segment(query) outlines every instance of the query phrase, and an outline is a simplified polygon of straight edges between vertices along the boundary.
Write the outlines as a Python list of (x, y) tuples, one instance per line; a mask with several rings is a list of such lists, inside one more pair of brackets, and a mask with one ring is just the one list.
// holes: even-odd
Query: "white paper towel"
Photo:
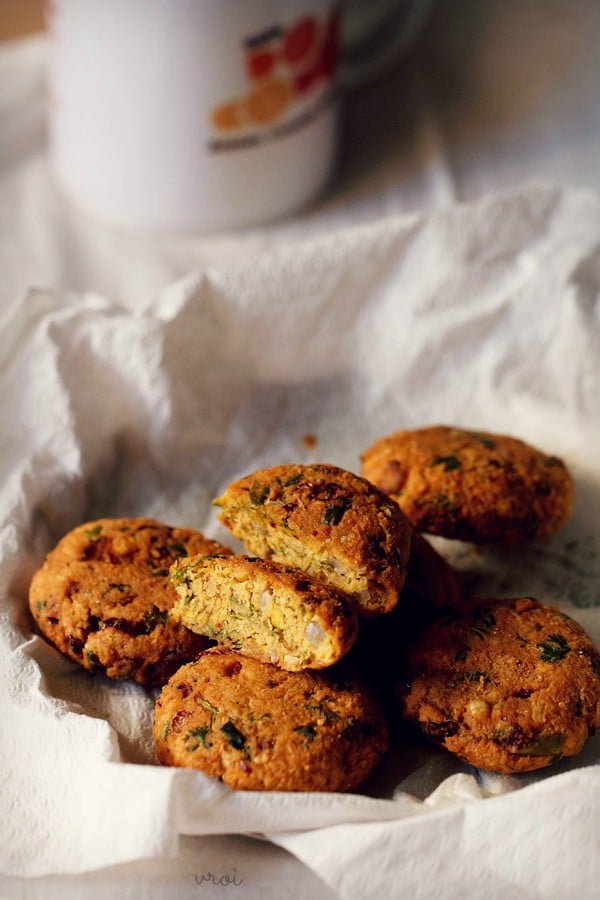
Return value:
[(554, 539), (526, 547), (483, 550), (443, 541), (440, 546), (481, 595), (533, 595), (557, 603), (599, 639), (600, 377), (600, 202), (593, 196), (541, 185), (427, 216), (416, 215), (348, 229), (222, 268), (208, 268), (174, 284), (137, 314), (99, 296), (32, 291), (0, 321), (0, 366), (3, 439), (0, 449), (0, 677), (2, 789), (0, 793), (1, 871), (26, 876), (87, 870), (135, 859), (175, 854), (179, 834), (264, 833), (296, 854), (345, 897), (458, 897), (465, 878), (482, 885), (492, 877), (497, 896), (518, 889), (525, 896), (563, 897), (568, 883), (576, 896), (587, 897), (597, 873), (598, 841), (593, 802), (600, 788), (599, 739), (591, 739), (580, 757), (538, 774), (511, 778), (484, 775), (457, 763), (443, 751), (419, 745), (397, 748), (361, 796), (237, 793), (193, 771), (157, 767), (150, 732), (155, 691), (87, 675), (33, 634), (25, 603), (29, 579), (46, 552), (67, 529), (91, 516), (148, 514), (228, 540), (209, 503), (230, 480), (259, 466), (292, 461), (328, 461), (357, 471), (359, 453), (375, 438), (396, 428), (443, 422), (510, 433), (564, 457), (575, 477), (577, 494), (573, 519)]

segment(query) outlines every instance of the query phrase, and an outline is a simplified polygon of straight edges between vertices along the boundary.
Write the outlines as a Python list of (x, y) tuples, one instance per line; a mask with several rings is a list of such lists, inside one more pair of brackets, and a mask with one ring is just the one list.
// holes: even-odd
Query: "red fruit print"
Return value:
[(247, 64), (249, 75), (253, 80), (257, 80), (270, 74), (275, 64), (275, 56), (273, 52), (266, 50), (258, 50), (247, 57)]
[(292, 26), (285, 36), (282, 50), (284, 58), (289, 65), (295, 66), (307, 58), (313, 50), (318, 33), (318, 26), (317, 22), (313, 17), (309, 16), (300, 20)]

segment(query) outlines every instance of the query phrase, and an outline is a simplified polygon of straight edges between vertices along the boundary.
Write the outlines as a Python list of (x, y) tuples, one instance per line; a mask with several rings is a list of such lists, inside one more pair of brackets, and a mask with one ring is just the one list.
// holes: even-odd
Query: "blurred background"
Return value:
[(438, 208), (541, 180), (596, 192), (600, 190), (600, 7), (598, 0), (433, 0), (422, 30), (390, 70), (345, 95), (342, 110), (342, 131), (336, 175), (328, 190), (316, 203), (285, 220), (236, 233), (183, 236), (159, 241), (147, 236), (112, 231), (70, 207), (52, 185), (46, 157), (44, 81), (48, 52), (40, 0), (0, 0), (0, 262), (4, 273), (1, 302), (17, 297), (32, 281), (62, 288), (93, 290), (120, 298), (123, 303), (137, 304), (175, 278), (206, 263), (225, 263), (234, 251), (238, 257), (251, 255), (282, 242), (316, 236), (338, 227), (372, 222), (386, 216)]
[[(600, 4), (595, 0), (433, 0), (424, 28), (392, 72), (349, 96), (347, 119), (355, 116), (346, 139), (346, 176), (355, 176), (355, 169), (369, 167), (385, 152), (401, 156), (415, 137), (416, 118), (425, 98), (432, 106), (440, 134), (445, 140), (460, 193), (461, 176), (465, 181), (464, 192), (470, 196), (489, 185), (534, 175), (560, 178), (600, 190)], [(5, 41), (43, 30), (43, 0), (0, 0), (0, 41)]]
[(0, 39), (4, 40), (22, 36), (44, 28), (43, 7), (41, 0), (0, 0)]

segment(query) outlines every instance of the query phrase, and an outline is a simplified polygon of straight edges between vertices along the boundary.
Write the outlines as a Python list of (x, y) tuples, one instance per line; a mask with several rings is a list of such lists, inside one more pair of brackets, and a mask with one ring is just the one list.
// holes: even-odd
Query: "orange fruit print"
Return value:
[(276, 79), (263, 82), (252, 92), (247, 99), (246, 105), (249, 117), (253, 121), (259, 123), (269, 123), (279, 118), (289, 103), (291, 96), (290, 85), (285, 81)]
[(211, 115), (212, 126), (218, 131), (230, 133), (248, 125), (267, 125), (278, 120), (294, 100), (307, 97), (319, 83), (332, 80), (338, 65), (338, 39), (339, 15), (337, 9), (326, 20), (320, 21), (316, 16), (307, 15), (295, 21), (285, 30), (278, 24), (247, 37), (244, 41), (245, 64), (250, 86), (249, 94), (223, 103), (214, 108)]
[(241, 104), (237, 101), (231, 101), (213, 109), (212, 120), (213, 124), (219, 131), (232, 131), (237, 129), (242, 125)]

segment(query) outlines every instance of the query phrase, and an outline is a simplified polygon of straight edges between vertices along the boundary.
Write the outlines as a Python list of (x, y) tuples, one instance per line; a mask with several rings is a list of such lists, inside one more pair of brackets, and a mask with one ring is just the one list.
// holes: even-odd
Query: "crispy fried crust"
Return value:
[(132, 680), (145, 684), (163, 684), (182, 663), (193, 658), (210, 644), (207, 638), (194, 634), (179, 623), (170, 620), (168, 614), (177, 597), (168, 574), (169, 567), (179, 556), (193, 553), (230, 552), (225, 546), (189, 529), (172, 527), (147, 518), (98, 519), (81, 525), (62, 538), (33, 577), (29, 595), (30, 610), (42, 634), (64, 654), (91, 672), (102, 672), (111, 678)]
[(480, 768), (506, 774), (540, 769), (560, 758), (577, 754), (600, 721), (600, 657), (589, 636), (571, 618), (530, 598), (507, 600), (471, 600), (458, 611), (442, 613), (407, 654), (406, 680), (397, 685), (404, 718), (417, 724), (425, 735), (459, 757)]
[(400, 431), (379, 440), (362, 454), (361, 474), (396, 500), (416, 529), (423, 532), (479, 543), (505, 542), (512, 543), (547, 537), (563, 526), (571, 514), (573, 502), (573, 484), (563, 462), (511, 437), (442, 426), (432, 426), (410, 431)]
[(163, 689), (156, 703), (154, 729), (158, 759), (165, 765), (196, 768), (234, 788), (248, 790), (309, 791), (348, 791), (356, 789), (376, 767), (389, 744), (383, 713), (374, 699), (356, 679), (349, 679), (337, 670), (324, 674), (306, 671), (292, 673), (224, 648), (214, 648), (201, 654), (197, 660), (181, 668)]
[(396, 605), (405, 577), (412, 529), (398, 506), (365, 479), (335, 466), (315, 464), (311, 465), (283, 465), (255, 472), (231, 484), (220, 498), (214, 501), (221, 509), (220, 519), (253, 555), (296, 567), (331, 584), (350, 595), (360, 615), (373, 615), (390, 611)]
[(273, 663), (291, 671), (309, 668), (321, 669), (337, 663), (348, 651), (358, 636), (357, 614), (342, 592), (298, 570), (269, 561), (241, 556), (199, 556), (178, 559), (171, 569), (172, 580), (178, 593), (178, 601), (171, 612), (172, 617), (196, 633), (204, 634), (220, 643), (265, 662)]

